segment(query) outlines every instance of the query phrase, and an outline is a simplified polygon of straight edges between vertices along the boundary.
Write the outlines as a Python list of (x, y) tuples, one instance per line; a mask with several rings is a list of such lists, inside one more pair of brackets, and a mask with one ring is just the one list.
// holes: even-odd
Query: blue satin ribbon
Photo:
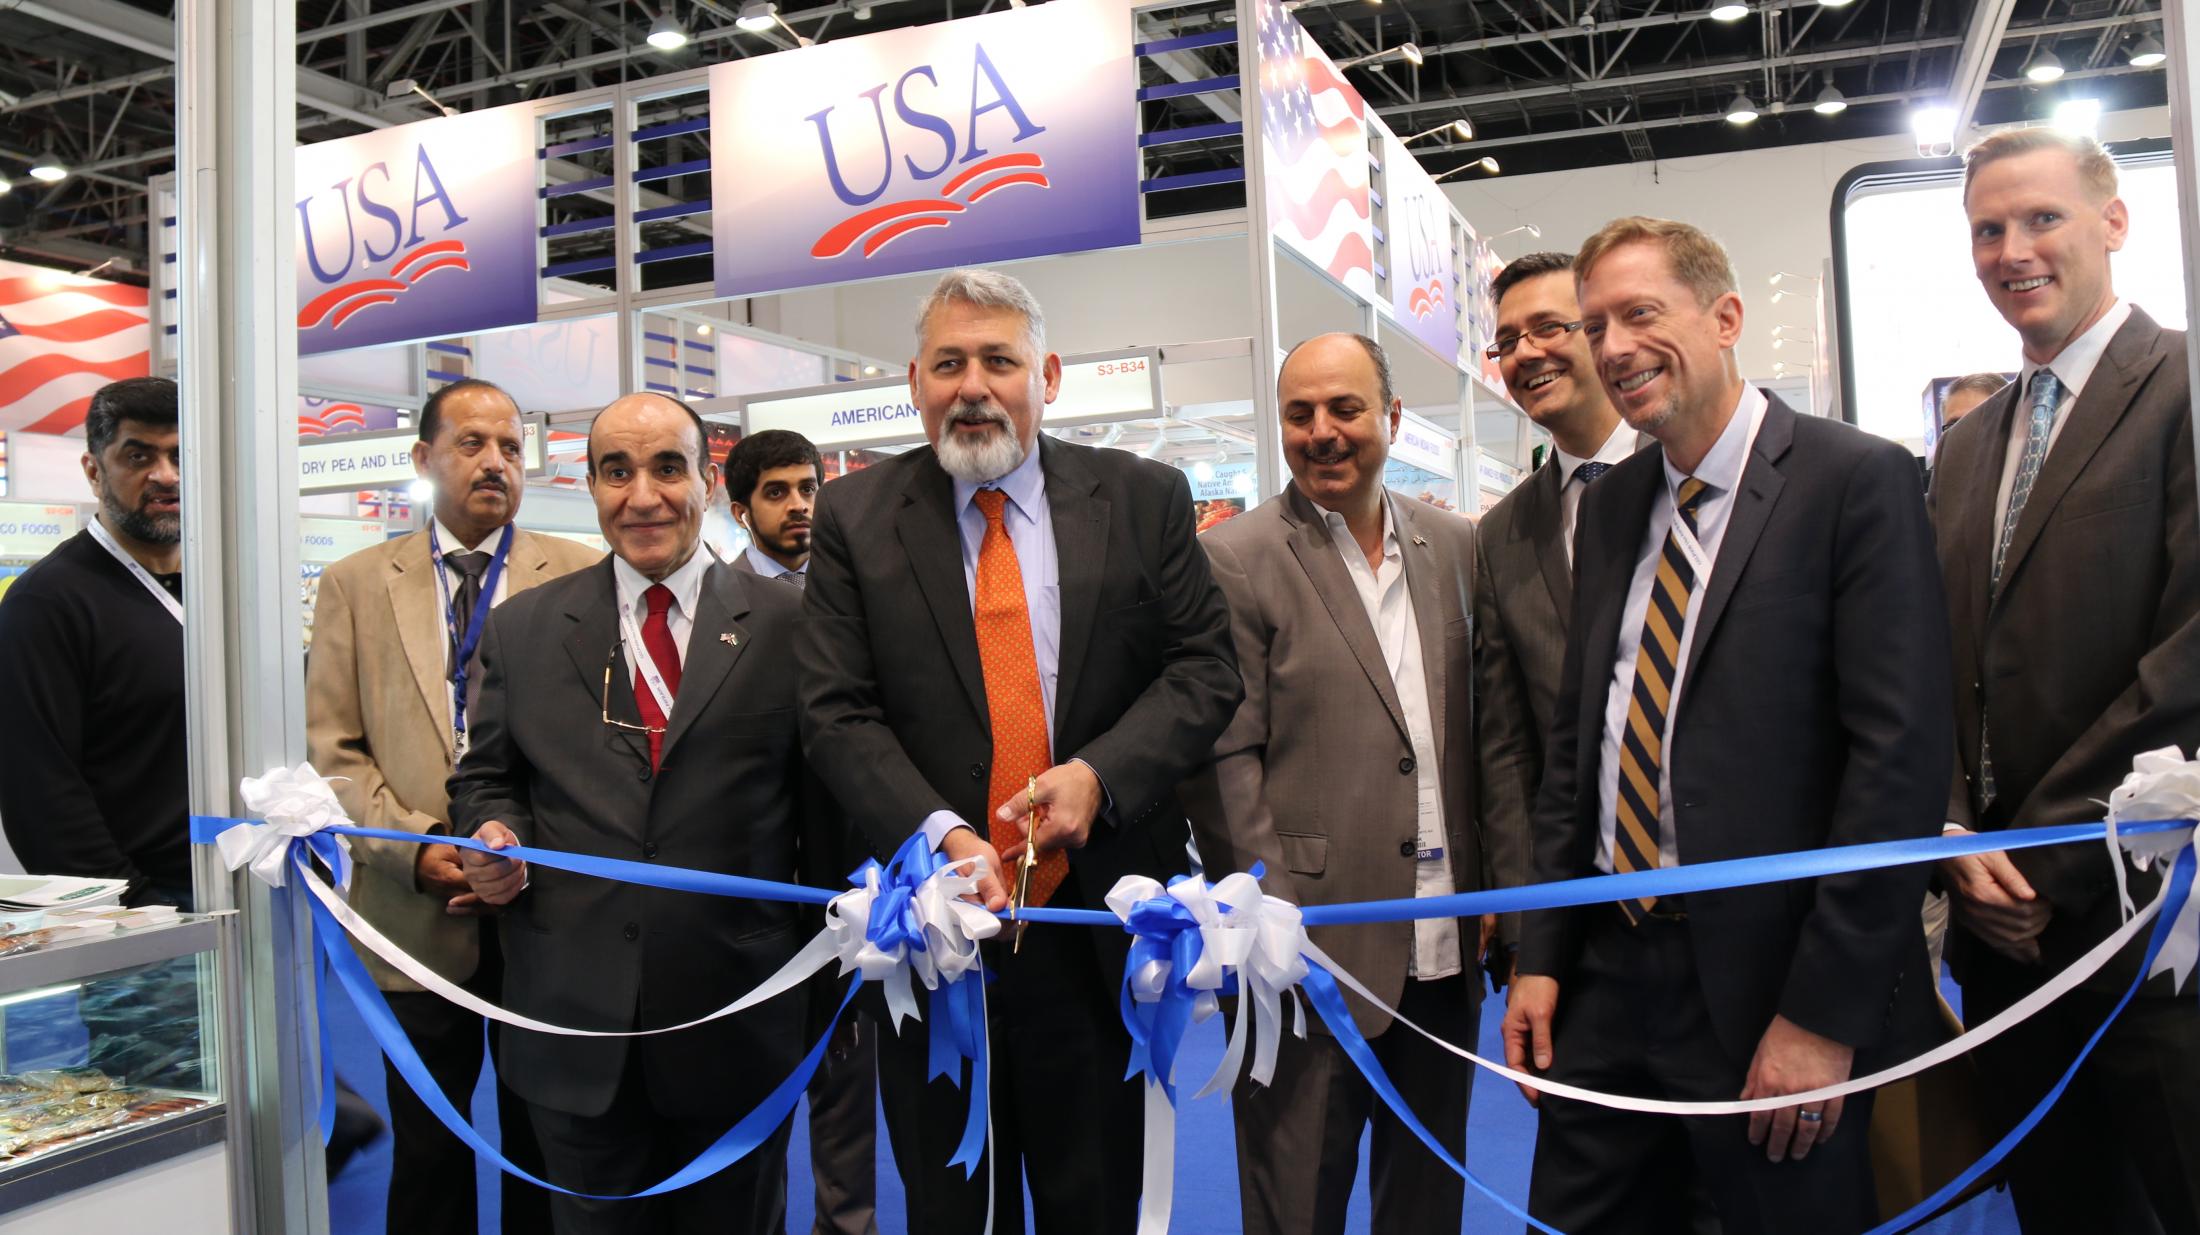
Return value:
[[(969, 1101), (963, 1130), (949, 1165), (963, 1167), (968, 1180), (981, 1163), (987, 1139), (989, 1107), (987, 1024), (982, 983), (991, 979), (991, 971), (981, 968), (979, 974), (944, 983), (929, 992), (927, 1080), (944, 1077), (960, 1089), (965, 1060), (970, 1068)], [(865, 934), (884, 951), (906, 944), (912, 951), (926, 951), (928, 943), (912, 907), (916, 889), (935, 873), (952, 863), (934, 850), (921, 831), (906, 840), (881, 873), (882, 898), (874, 903)], [(876, 862), (867, 860), (852, 881), (860, 883)]]
[[(1135, 903), (1122, 925), (1133, 936), (1120, 994), (1120, 1013), (1132, 1042), (1126, 1080), (1144, 1074), (1161, 1086), (1171, 1105), (1176, 1104), (1175, 1061), (1182, 1043), (1195, 1021), (1201, 997), (1237, 993), (1234, 975), (1229, 976), (1219, 992), (1194, 991), (1184, 980), (1204, 957), (1204, 940), (1197, 921), (1183, 904), (1170, 896), (1159, 896)], [(1134, 975), (1155, 963), (1168, 966), (1159, 999), (1143, 1003), (1133, 996)], [(1171, 887), (1193, 877), (1179, 876), (1169, 882)]]

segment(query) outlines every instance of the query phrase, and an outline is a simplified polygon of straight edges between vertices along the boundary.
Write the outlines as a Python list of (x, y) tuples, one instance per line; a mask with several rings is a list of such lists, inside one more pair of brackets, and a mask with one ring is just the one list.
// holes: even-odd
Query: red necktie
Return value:
[[(643, 593), (648, 613), (642, 628), (643, 643), (663, 680), (668, 693), (676, 698), (681, 678), (681, 660), (669, 628), (667, 615), (673, 600), (672, 592), (661, 584), (654, 584)], [(637, 667), (634, 686), (639, 713), (645, 724), (656, 730), (664, 730), (669, 720)], [(648, 737), (651, 766), (653, 770), (659, 767), (664, 736), (662, 732), (651, 732)]]
[[(978, 491), (973, 498), (987, 521), (976, 568), (974, 617), (993, 742), (993, 757), (988, 800), (988, 838), (998, 851), (1024, 838), (1023, 825), (1001, 822), (989, 815), (992, 808), (1026, 793), (1030, 779), (1051, 767), (1050, 742), (1026, 594), (1017, 554), (1004, 528), (1005, 493), (996, 489)], [(1062, 850), (1043, 852), (1031, 877), (1030, 904), (1043, 907), (1067, 874), (1068, 862)]]

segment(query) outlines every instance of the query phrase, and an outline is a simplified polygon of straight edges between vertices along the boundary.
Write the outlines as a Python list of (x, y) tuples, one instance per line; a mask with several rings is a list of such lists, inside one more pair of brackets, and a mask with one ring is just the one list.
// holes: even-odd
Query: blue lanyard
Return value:
[(458, 747), (463, 751), (467, 725), (465, 712), (468, 665), (479, 644), (501, 575), (515, 534), (512, 525), (507, 525), (482, 582), (482, 587), (463, 640), (458, 637), (457, 614), (436, 525), (430, 522), (430, 546), (446, 621), (447, 644), (452, 650), (450, 677), (453, 687), (452, 724)]

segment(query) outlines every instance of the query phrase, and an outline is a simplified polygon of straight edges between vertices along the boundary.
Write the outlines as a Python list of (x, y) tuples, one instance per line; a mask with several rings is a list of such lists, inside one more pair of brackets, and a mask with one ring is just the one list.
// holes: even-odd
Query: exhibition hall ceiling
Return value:
[[(2044, 119), (2060, 101), (2090, 97), (2107, 110), (2163, 104), (2166, 70), (2151, 58), (2163, 34), (2156, 0), (1308, 0), (1289, 6), (1397, 134), (1426, 134), (1413, 148), (1430, 172), (1487, 176), (1486, 157), (1508, 175), (1908, 132), (1918, 109), (1946, 105), (1975, 124)], [(299, 140), (315, 141), (388, 125), (686, 71), (709, 63), (983, 12), (1010, 0), (852, 0), (808, 7), (738, 0), (297, 0)], [(173, 168), (175, 90), (171, 0), (0, 0), (0, 178), (0, 254), (144, 280), (148, 178)], [(1151, 40), (1229, 28), (1235, 6), (1209, 1), (1141, 11), (1142, 37)], [(1141, 61), (1142, 79), (1154, 84), (1237, 73), (1234, 45), (1173, 52)], [(1203, 93), (1144, 103), (1147, 130), (1237, 120), (1235, 95)], [(1236, 140), (1159, 145), (1147, 151), (1149, 177), (1230, 167), (1241, 158)], [(1148, 205), (1171, 214), (1240, 204), (1241, 186), (1223, 185)], [(671, 25), (688, 41), (670, 52), (650, 44)], [(38, 164), (67, 169), (57, 182), (32, 178)], [(1445, 126), (1463, 119), (1473, 139)]]

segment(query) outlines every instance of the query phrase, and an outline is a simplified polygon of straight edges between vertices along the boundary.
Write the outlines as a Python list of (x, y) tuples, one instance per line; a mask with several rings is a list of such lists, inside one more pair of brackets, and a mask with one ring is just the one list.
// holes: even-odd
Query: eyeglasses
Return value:
[(1485, 351), (1486, 357), (1492, 360), (1500, 359), (1510, 354), (1525, 337), (1533, 337), (1540, 348), (1546, 349), (1564, 335), (1572, 333), (1582, 328), (1584, 322), (1577, 320), (1569, 322), (1545, 322), (1522, 332), (1499, 337)]
[(651, 735), (661, 735), (667, 732), (666, 727), (632, 723), (616, 719), (609, 714), (609, 694), (614, 666), (619, 660), (623, 647), (623, 641), (613, 641), (604, 668), (602, 702), (602, 720), (605, 725), (616, 729)]

